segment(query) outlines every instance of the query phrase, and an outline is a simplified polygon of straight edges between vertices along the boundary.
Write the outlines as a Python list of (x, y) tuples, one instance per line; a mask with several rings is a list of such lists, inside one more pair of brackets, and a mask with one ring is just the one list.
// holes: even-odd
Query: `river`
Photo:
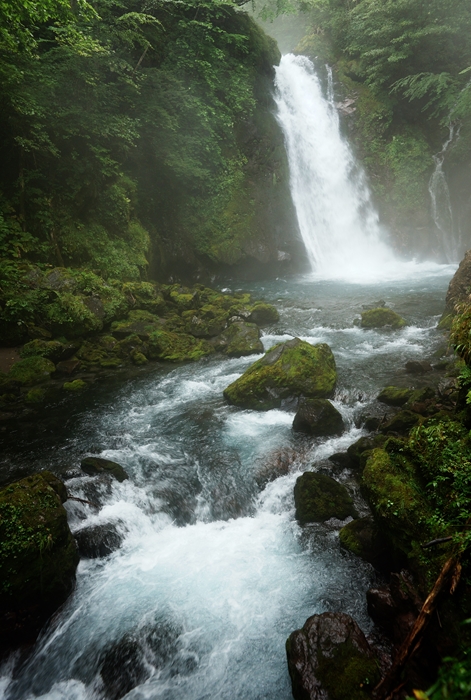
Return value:
[[(327, 460), (363, 435), (366, 415), (383, 415), (385, 408), (374, 400), (381, 388), (392, 383), (417, 386), (438, 376), (435, 371), (418, 380), (406, 374), (404, 366), (408, 359), (438, 359), (444, 351), (445, 340), (435, 326), (443, 309), (446, 289), (456, 266), (397, 261), (386, 247), (361, 177), (350, 191), (347, 218), (367, 221), (349, 256), (339, 257), (337, 248), (353, 234), (344, 219), (325, 226), (323, 235), (331, 238), (344, 225), (340, 239), (319, 253), (317, 240), (310, 250), (314, 270), (320, 254), (323, 262), (313, 274), (253, 283), (226, 282), (227, 291), (245, 290), (276, 305), (280, 313), (279, 322), (263, 331), (264, 349), (295, 336), (312, 343), (327, 342), (335, 355), (339, 376), (334, 402), (348, 426), (342, 437), (316, 441), (292, 432), (293, 409), (253, 412), (226, 405), (221, 391), (258, 358), (225, 359), (215, 356), (180, 366), (153, 365), (122, 385), (104, 385), (52, 433), (36, 435), (33, 447), (19, 440), (6, 457), (11, 467), (48, 468), (66, 477), (69, 493), (100, 504), (100, 509), (69, 500), (66, 504), (73, 533), (92, 525), (109, 525), (121, 538), (121, 547), (104, 558), (80, 560), (75, 591), (44, 632), (28, 659), (9, 661), (1, 672), (0, 695), (9, 700), (94, 700), (124, 696), (129, 700), (288, 700), (292, 697), (284, 649), (285, 638), (312, 614), (330, 610), (351, 613), (366, 633), (372, 629), (366, 609), (365, 593), (375, 580), (373, 568), (340, 549), (338, 539), (339, 521), (299, 528), (294, 516), (293, 486), (303, 470), (323, 470), (347, 485), (361, 513), (368, 512), (351, 473)], [(409, 324), (401, 330), (364, 330), (353, 324), (365, 305), (377, 304), (381, 300), (403, 316)], [(97, 454), (122, 463), (131, 478), (120, 484), (82, 475), (79, 461), (85, 454)], [(320, 222), (304, 223), (297, 203), (300, 229), (319, 231)], [(348, 167), (327, 186), (343, 188), (341, 178), (352, 179)], [(335, 116), (327, 98), (325, 109)]]

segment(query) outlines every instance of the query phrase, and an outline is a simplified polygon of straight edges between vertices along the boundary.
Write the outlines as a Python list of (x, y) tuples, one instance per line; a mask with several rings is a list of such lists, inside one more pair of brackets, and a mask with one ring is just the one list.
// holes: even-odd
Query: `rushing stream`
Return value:
[[(81, 559), (74, 593), (39, 639), (33, 653), (13, 670), (14, 659), (3, 669), (0, 692), (6, 699), (95, 700), (105, 697), (104, 680), (112, 697), (175, 700), (290, 700), (291, 693), (284, 648), (286, 637), (312, 614), (328, 610), (350, 612), (367, 633), (372, 627), (365, 606), (365, 592), (375, 578), (372, 568), (339, 549), (337, 520), (300, 529), (294, 518), (293, 486), (301, 471), (324, 469), (348, 486), (361, 513), (368, 512), (350, 473), (327, 459), (362, 436), (364, 415), (382, 415), (385, 409), (374, 400), (380, 388), (390, 383), (411, 383), (404, 370), (406, 360), (438, 357), (445, 341), (435, 327), (454, 266), (395, 262), (380, 238), (364, 184), (349, 189), (347, 230), (329, 220), (327, 235), (335, 236), (333, 253), (313, 245), (312, 260), (321, 252), (326, 263), (313, 275), (243, 285), (244, 289), (277, 305), (281, 320), (263, 333), (264, 349), (296, 335), (312, 343), (328, 342), (336, 358), (340, 377), (334, 403), (343, 415), (348, 429), (340, 438), (314, 441), (292, 432), (293, 411), (280, 409), (259, 413), (226, 405), (221, 391), (253, 362), (257, 356), (235, 359), (215, 357), (176, 367), (155, 365), (121, 387), (105, 387), (53, 435), (36, 438), (34, 456), (20, 440), (8, 458), (36, 468), (48, 468), (66, 476), (69, 493), (100, 504), (101, 509), (70, 501), (66, 504), (74, 533), (90, 525), (107, 525), (122, 538), (121, 547), (103, 559)], [(382, 300), (404, 316), (410, 325), (399, 331), (366, 331), (352, 325), (364, 306)], [(99, 454), (122, 464), (131, 478), (121, 484), (83, 475), (77, 467), (85, 454)], [(318, 171), (315, 176), (326, 192), (352, 177), (346, 164), (327, 186)], [(345, 230), (354, 243), (339, 256)], [(324, 205), (342, 210), (342, 184), (337, 200)], [(359, 264), (368, 274), (369, 284), (359, 282)], [(323, 140), (341, 138), (327, 128)], [(336, 144), (338, 157), (352, 158)], [(307, 226), (319, 233), (313, 219)], [(230, 291), (242, 288), (234, 281)]]

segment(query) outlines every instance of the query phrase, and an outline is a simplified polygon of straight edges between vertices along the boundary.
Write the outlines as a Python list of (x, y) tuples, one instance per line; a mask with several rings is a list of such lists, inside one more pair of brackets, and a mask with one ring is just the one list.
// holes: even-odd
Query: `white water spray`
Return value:
[(459, 129), (455, 132), (455, 125), (449, 124), (449, 134), (442, 147), (441, 151), (433, 156), (435, 164), (435, 168), (430, 180), (428, 189), (431, 197), (432, 215), (436, 228), (439, 234), (439, 241), (442, 248), (442, 252), (447, 262), (456, 262), (460, 260), (462, 252), (461, 249), (460, 232), (454, 221), (447, 179), (443, 169), (443, 165), (446, 154), (454, 139), (459, 136)]
[(307, 57), (288, 54), (283, 57), (276, 71), (276, 101), (278, 108), (278, 118), (284, 133), (290, 169), (291, 190), (301, 233), (313, 271), (322, 277), (363, 281), (374, 278), (397, 263), (392, 252), (382, 240), (378, 216), (373, 206), (364, 174), (356, 162), (348, 145), (341, 136), (330, 74), (326, 99), (323, 95), (322, 88), (312, 63)]

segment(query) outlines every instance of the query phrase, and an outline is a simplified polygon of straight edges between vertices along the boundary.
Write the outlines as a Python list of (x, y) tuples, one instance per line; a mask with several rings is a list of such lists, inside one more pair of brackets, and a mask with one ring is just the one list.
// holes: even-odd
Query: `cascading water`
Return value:
[(382, 240), (378, 216), (373, 206), (364, 174), (356, 162), (348, 145), (341, 135), (331, 81), (326, 99), (323, 95), (322, 86), (312, 63), (306, 56), (284, 55), (276, 72), (276, 101), (278, 108), (278, 118), (284, 133), (290, 169), (291, 191), (296, 210), (300, 230), (313, 271), (322, 277), (365, 281), (391, 265), (395, 259), (392, 252)]
[(455, 224), (447, 180), (443, 167), (444, 160), (448, 150), (453, 142), (459, 135), (459, 129), (455, 131), (455, 125), (449, 124), (449, 134), (439, 153), (433, 156), (435, 168), (429, 182), (429, 190), (432, 208), (432, 215), (439, 238), (440, 251), (446, 262), (458, 262), (462, 253), (459, 227)]

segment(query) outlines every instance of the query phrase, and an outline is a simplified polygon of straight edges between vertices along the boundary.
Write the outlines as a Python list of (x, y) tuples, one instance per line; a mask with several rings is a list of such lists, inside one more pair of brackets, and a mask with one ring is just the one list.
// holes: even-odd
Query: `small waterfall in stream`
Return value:
[(340, 132), (338, 114), (335, 107), (331, 73), (328, 69), (328, 82), (327, 97), (323, 96), (322, 86), (312, 63), (307, 57), (289, 54), (282, 57), (280, 65), (276, 70), (276, 101), (278, 108), (278, 118), (284, 133), (290, 169), (291, 190), (300, 230), (313, 271), (323, 277), (366, 281), (395, 262), (393, 253), (381, 239), (381, 232), (377, 213), (373, 207), (365, 176)]
[(449, 189), (443, 166), (445, 157), (450, 146), (459, 135), (459, 129), (456, 130), (454, 125), (450, 123), (448, 136), (444, 143), (440, 152), (433, 156), (435, 167), (434, 171), (429, 182), (429, 191), (431, 199), (432, 215), (438, 234), (442, 254), (447, 262), (458, 262), (461, 258), (462, 254), (459, 228), (454, 221)]

